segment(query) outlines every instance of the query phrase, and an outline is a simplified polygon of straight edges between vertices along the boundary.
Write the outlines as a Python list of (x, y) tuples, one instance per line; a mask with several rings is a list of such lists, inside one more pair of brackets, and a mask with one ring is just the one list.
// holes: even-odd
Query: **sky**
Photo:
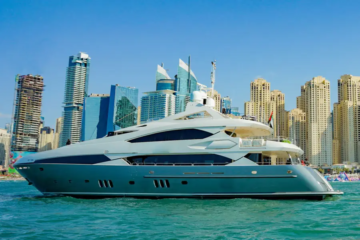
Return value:
[(192, 68), (200, 83), (210, 86), (211, 61), (217, 60), (217, 67), (215, 88), (223, 96), (231, 96), (233, 106), (238, 106), (244, 112), (244, 102), (250, 100), (250, 82), (261, 76), (271, 83), (271, 90), (277, 89), (285, 93), (285, 109), (290, 110), (296, 107), (296, 96), (300, 95), (300, 86), (316, 76), (323, 76), (331, 83), (331, 104), (337, 101), (337, 81), (342, 74), (360, 75), (360, 32), (359, 17), (360, 1), (354, 0), (244, 0), (232, 1), (208, 0), (128, 1), (54, 0), (50, 1), (32, 0), (0, 0), (0, 129), (11, 120), (16, 74), (38, 74), (44, 77), (45, 89), (43, 93), (42, 114), (45, 118), (45, 125), (55, 127), (56, 118), (61, 117), (64, 93), (66, 69), (69, 56), (74, 55), (81, 51), (89, 54), (91, 58), (89, 93), (109, 93), (112, 84), (139, 88), (139, 100), (144, 92), (155, 90), (156, 65), (163, 62), (171, 77), (176, 75), (179, 58), (185, 61), (190, 54)]

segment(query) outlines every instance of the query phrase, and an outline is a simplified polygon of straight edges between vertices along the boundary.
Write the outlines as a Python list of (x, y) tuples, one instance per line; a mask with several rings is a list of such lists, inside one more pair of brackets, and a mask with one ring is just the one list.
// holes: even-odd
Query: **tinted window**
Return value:
[(76, 156), (73, 156), (61, 157), (45, 159), (38, 160), (34, 163), (54, 163), (61, 164), (94, 164), (103, 162), (108, 161), (110, 161), (110, 159), (104, 155), (80, 155)]
[(250, 153), (244, 156), (246, 157), (246, 158), (256, 163), (262, 162), (261, 161), (261, 157), (262, 157), (261, 155), (263, 154), (259, 153)]
[(246, 155), (245, 156), (245, 157), (254, 162), (258, 164), (259, 165), (271, 165), (271, 158), (269, 157), (262, 157), (262, 154), (260, 153), (250, 153)]
[(200, 165), (208, 165), (212, 164), (219, 165), (224, 165), (232, 162), (232, 160), (228, 158), (221, 156), (213, 154), (197, 154), (195, 155), (164, 155), (142, 156), (130, 157), (126, 159), (133, 164), (144, 165), (152, 165), (156, 164), (161, 165), (170, 165), (174, 164), (179, 165), (189, 165), (193, 164)]
[(212, 135), (211, 133), (200, 130), (194, 129), (185, 129), (181, 130), (177, 130), (158, 133), (146, 136), (128, 141), (134, 143), (143, 142), (166, 141), (181, 140), (202, 139), (206, 138)]

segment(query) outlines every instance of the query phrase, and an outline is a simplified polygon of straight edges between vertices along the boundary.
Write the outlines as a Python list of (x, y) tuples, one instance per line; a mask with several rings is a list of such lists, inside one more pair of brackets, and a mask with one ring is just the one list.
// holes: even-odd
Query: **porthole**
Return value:
[(131, 185), (134, 185), (136, 183), (133, 181), (129, 181), (130, 186)]
[(189, 183), (187, 181), (183, 181), (181, 182), (183, 185), (187, 185)]
[(39, 168), (40, 171), (44, 171), (44, 169), (43, 168)]
[(89, 183), (89, 180), (85, 180), (85, 183)]
[(112, 180), (109, 180), (109, 185), (112, 189), (113, 188), (113, 184)]
[(169, 181), (167, 180), (165, 180), (165, 183), (168, 189), (170, 186)]
[(164, 188), (164, 184), (163, 180), (159, 180), (160, 184), (161, 187)]
[(154, 184), (154, 185), (157, 189), (159, 186), (158, 181), (157, 180), (153, 180)]

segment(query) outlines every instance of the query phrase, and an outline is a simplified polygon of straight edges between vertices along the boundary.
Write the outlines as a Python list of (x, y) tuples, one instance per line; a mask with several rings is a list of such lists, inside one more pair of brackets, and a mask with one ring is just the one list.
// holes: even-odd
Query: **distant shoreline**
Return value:
[(18, 177), (14, 177), (4, 176), (0, 176), (0, 181), (25, 181), (25, 178), (21, 177), (22, 176)]

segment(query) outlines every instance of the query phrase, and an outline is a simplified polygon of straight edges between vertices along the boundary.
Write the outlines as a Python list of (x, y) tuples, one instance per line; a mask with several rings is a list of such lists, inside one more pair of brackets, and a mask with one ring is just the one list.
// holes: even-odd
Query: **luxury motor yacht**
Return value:
[(22, 158), (15, 163), (14, 167), (27, 181), (45, 195), (61, 195), (88, 198), (111, 197), (170, 198), (184, 197), (195, 198), (239, 198), (243, 197), (281, 199), (293, 198), (298, 199), (323, 199), (328, 196), (344, 194), (341, 192), (335, 191), (319, 172), (301, 164), (299, 158), (304, 151), (290, 143), (266, 140), (260, 138), (272, 135), (273, 129), (269, 126), (259, 122), (241, 119), (233, 119), (214, 110), (214, 100), (195, 92), (194, 102), (187, 103), (186, 111), (160, 120), (111, 132), (104, 138), (74, 144), (49, 151), (37, 153)]

